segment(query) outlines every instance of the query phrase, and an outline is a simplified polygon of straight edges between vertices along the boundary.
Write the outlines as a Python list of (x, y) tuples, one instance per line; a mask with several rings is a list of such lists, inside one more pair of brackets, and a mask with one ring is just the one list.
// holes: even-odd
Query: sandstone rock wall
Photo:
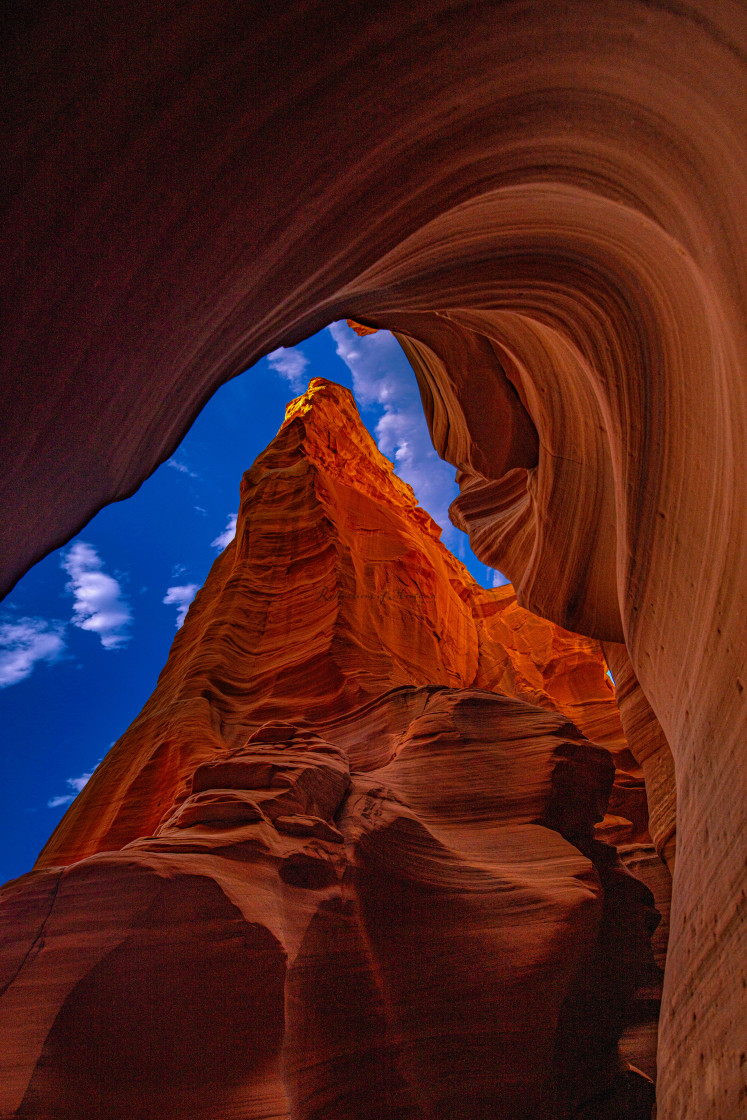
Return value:
[(660, 965), (649, 941), (660, 920), (647, 880), (667, 906), (666, 871), (650, 845), (642, 778), (627, 748), (600, 647), (520, 608), (510, 588), (485, 591), (439, 541), (439, 531), (364, 431), (348, 390), (317, 379), (289, 409), (279, 435), (244, 477), (236, 538), (216, 562), (176, 639), (153, 696), (69, 810), (32, 872), (0, 891), (0, 1116), (51, 1120), (327, 1118), (567, 1120), (586, 1113), (649, 1120), (653, 1100)]
[[(238, 745), (267, 719), (330, 719), (392, 688), (415, 685), (472, 686), (507, 693), (562, 713), (593, 740), (625, 752), (624, 736), (599, 643), (562, 630), (520, 608), (510, 588), (486, 591), (440, 542), (440, 531), (384, 458), (361, 423), (349, 390), (317, 379), (306, 394), (290, 405), (280, 433), (243, 478), (236, 537), (215, 563), (178, 633), (154, 694), (71, 807), (41, 855), (39, 866), (59, 864), (115, 847), (153, 830), (199, 763)], [(620, 756), (620, 774), (636, 771), (634, 759)]]
[[(135, 9), (52, 1), (11, 7), (4, 41), (9, 114), (3, 221), (2, 532), (4, 588), (42, 554), (70, 538), (103, 503), (130, 493), (169, 454), (213, 388), (266, 353), (345, 315), (409, 336), (436, 444), (461, 470), (459, 516), (480, 552), (510, 574), (522, 603), (573, 629), (626, 647), (635, 677), (670, 747), (676, 776), (678, 854), (663, 1034), (660, 1117), (720, 1120), (745, 1105), (735, 1028), (743, 1016), (745, 773), (747, 403), (744, 390), (747, 157), (747, 17), (739, 1), (701, 0), (685, 4), (549, 0), (493, 5), (426, 0), (364, 8), (342, 2), (276, 6), (142, 3)], [(664, 806), (673, 804), (672, 778), (657, 791)]]
[[(16, 976), (0, 1002), (3, 1045), (2, 1115), (34, 1118), (206, 1117), (433, 1117), (570, 1118), (587, 1099), (610, 1098), (618, 1115), (649, 1118), (654, 1086), (632, 1074), (639, 1107), (622, 1112), (631, 1090), (616, 1040), (632, 1018), (631, 998), (652, 971), (648, 939), (657, 919), (647, 887), (624, 872), (613, 849), (593, 840), (593, 826), (613, 779), (606, 751), (570, 734), (564, 717), (480, 690), (420, 687), (387, 692), (367, 711), (311, 730), (278, 721), (260, 727), (246, 744), (196, 768), (188, 793), (151, 836), (62, 868), (34, 872), (4, 891), (3, 973)], [(369, 722), (389, 731), (390, 758), (371, 769), (365, 763)], [(359, 770), (350, 772), (347, 751), (332, 743), (356, 740)]]

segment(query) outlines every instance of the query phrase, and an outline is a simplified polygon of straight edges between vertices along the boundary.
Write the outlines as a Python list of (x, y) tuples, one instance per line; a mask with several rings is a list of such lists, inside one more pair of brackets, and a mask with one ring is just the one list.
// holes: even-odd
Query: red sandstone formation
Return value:
[(604, 652), (614, 676), (616, 697), (627, 739), (645, 777), (645, 783), (649, 796), (648, 829), (659, 854), (673, 874), (675, 859), (675, 836), (676, 816), (674, 770), (671, 750), (634, 674), (624, 646), (616, 646), (611, 643), (604, 643)]
[(662, 1032), (659, 1120), (723, 1120), (744, 1108), (737, 1026), (743, 1020), (745, 773), (747, 650), (747, 409), (743, 364), (746, 351), (747, 17), (739, 0), (644, 3), (639, 0), (534, 0), (496, 4), (434, 0), (355, 7), (341, 0), (279, 5), (142, 3), (135, 7), (48, 1), (11, 7), (5, 31), (9, 162), (3, 218), (3, 309), (2, 553), (5, 588), (40, 555), (69, 538), (102, 504), (130, 493), (167, 456), (214, 387), (276, 347), (298, 341), (336, 317), (400, 330), (417, 370), (436, 446), (459, 467), (462, 491), (457, 514), (479, 552), (511, 576), (521, 603), (578, 632), (625, 647), (642, 697), (629, 703), (645, 741), (632, 747), (649, 773), (657, 840), (671, 857), (675, 774), (678, 858)]
[(267, 719), (299, 719), (300, 705), (307, 720), (333, 719), (391, 688), (418, 685), (473, 687), (514, 696), (563, 714), (593, 741), (609, 747), (616, 759), (619, 790), (633, 784), (624, 839), (647, 839), (645, 802), (641, 813), (642, 781), (627, 747), (599, 643), (564, 631), (520, 608), (510, 587), (487, 592), (440, 542), (440, 530), (382, 456), (360, 420), (348, 390), (316, 379), (306, 395), (291, 403), (278, 436), (244, 476), (236, 538), (219, 557), (178, 634), (154, 695), (71, 807), (41, 855), (38, 866), (62, 864), (124, 844), (154, 830), (199, 763), (240, 742)]
[(377, 333), (379, 328), (366, 326), (351, 319), (347, 319), (347, 325), (360, 337), (364, 337), (371, 334)]
[(440, 542), (439, 531), (362, 427), (348, 390), (317, 379), (289, 408), (280, 433), (244, 477), (236, 538), (219, 557), (179, 632), (152, 699), (73, 804), (32, 871), (2, 891), (0, 1116), (50, 1120), (332, 1118), (564, 1120), (589, 1113), (649, 1120), (654, 1086), (636, 1067), (654, 1074), (655, 1022), (647, 1012), (659, 973), (648, 940), (658, 921), (651, 895), (595, 832), (613, 789), (631, 819), (606, 816), (601, 834), (620, 833), (624, 862), (656, 860), (646, 834), (641, 782), (620, 768), (628, 755), (600, 648), (520, 609), (510, 588), (482, 590)]

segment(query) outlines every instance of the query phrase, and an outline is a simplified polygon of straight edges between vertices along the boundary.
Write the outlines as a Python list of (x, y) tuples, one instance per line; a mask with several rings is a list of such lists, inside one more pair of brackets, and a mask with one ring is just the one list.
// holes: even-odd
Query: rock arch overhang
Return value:
[(334, 318), (348, 316), (397, 330), (417, 370), (436, 446), (459, 467), (463, 490), (456, 512), (484, 556), (507, 568), (528, 607), (627, 650), (635, 674), (673, 749), (678, 783), (678, 858), (661, 1051), (660, 1117), (725, 1115), (740, 1108), (735, 1035), (743, 998), (739, 983), (744, 791), (747, 409), (744, 387), (747, 158), (745, 154), (747, 18), (739, 3), (455, 3), (430, 1), (372, 7), (354, 4), (138, 6), (137, 11), (87, 4), (18, 5), (8, 23), (11, 124), (4, 226), (3, 432), (4, 586), (80, 528), (101, 505), (128, 495), (167, 456), (215, 387), (278, 345), (295, 343)]

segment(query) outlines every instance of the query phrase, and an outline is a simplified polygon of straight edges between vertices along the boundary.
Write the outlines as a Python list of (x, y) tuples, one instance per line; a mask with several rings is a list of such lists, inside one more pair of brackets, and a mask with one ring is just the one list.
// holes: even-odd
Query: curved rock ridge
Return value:
[(634, 674), (625, 647), (604, 643), (604, 652), (614, 677), (616, 697), (631, 750), (645, 777), (649, 811), (647, 825), (657, 851), (674, 874), (676, 848), (676, 815), (674, 765), (671, 751), (659, 723), (656, 719)]
[(68, 811), (42, 853), (38, 866), (65, 864), (152, 832), (196, 765), (223, 750), (241, 745), (259, 724), (275, 718), (318, 720), (338, 715), (393, 687), (429, 684), (498, 690), (562, 712), (590, 738), (618, 751), (620, 782), (635, 786), (629, 801), (629, 834), (648, 839), (639, 813), (643, 781), (627, 748), (599, 643), (564, 631), (518, 607), (511, 589), (484, 590), (440, 541), (440, 530), (383, 456), (362, 423), (349, 390), (316, 378), (306, 393), (290, 404), (278, 435), (243, 478), (235, 539), (215, 562), (179, 631), (153, 696)]
[(153, 696), (67, 813), (30, 874), (5, 886), (0, 897), (0, 1116), (57, 1120), (148, 1118), (341, 1120), (345, 1118), (570, 1120), (602, 1098), (610, 1115), (649, 1120), (654, 1095), (656, 1014), (663, 948), (655, 961), (649, 939), (659, 920), (649, 880), (667, 904), (666, 880), (657, 881), (641, 776), (628, 751), (600, 647), (520, 608), (510, 587), (485, 591), (442, 545), (439, 531), (365, 431), (348, 390), (318, 378), (289, 406), (279, 434), (244, 477), (237, 530), (187, 614)]
[[(38, 557), (70, 538), (103, 503), (127, 495), (170, 454), (213, 388), (281, 345), (293, 345), (336, 318), (395, 329), (409, 338), (436, 444), (459, 467), (462, 492), (455, 513), (481, 555), (511, 575), (521, 603), (564, 626), (626, 648), (633, 674), (672, 754), (672, 767), (656, 767), (650, 796), (666, 847), (677, 788), (677, 866), (662, 1034), (659, 1120), (718, 1120), (744, 1110), (739, 1034), (744, 998), (736, 972), (744, 957), (747, 698), (747, 416), (743, 356), (747, 351), (747, 135), (747, 13), (741, 0), (507, 0), (499, 5), (439, 0), (362, 7), (342, 0), (286, 5), (140, 3), (135, 7), (49, 1), (11, 6), (5, 32), (8, 121), (2, 219), (3, 297), (0, 555), (5, 589)], [(632, 720), (652, 744), (656, 726)]]
[(593, 838), (612, 785), (614, 766), (607, 750), (589, 743), (559, 714), (481, 690), (410, 686), (388, 691), (361, 708), (313, 726), (275, 719), (259, 727), (245, 742), (195, 766), (181, 800), (170, 808), (153, 834), (64, 867), (34, 871), (3, 890), (0, 1116), (54, 1119), (201, 1118), (431, 1118), (568, 1120), (601, 1095), (615, 1115), (649, 1120), (654, 1084), (620, 1059), (617, 1040), (631, 1021), (632, 996), (655, 972), (648, 938), (658, 919), (649, 889), (625, 872), (613, 849)]

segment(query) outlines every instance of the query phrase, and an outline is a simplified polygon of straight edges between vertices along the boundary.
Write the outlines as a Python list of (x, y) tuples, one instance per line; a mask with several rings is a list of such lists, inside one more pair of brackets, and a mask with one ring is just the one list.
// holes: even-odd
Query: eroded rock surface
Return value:
[[(260, 6), (238, 2), (112, 6), (49, 0), (9, 6), (3, 39), (8, 115), (2, 227), (3, 290), (0, 554), (5, 588), (36, 559), (71, 537), (103, 503), (129, 494), (168, 456), (213, 388), (280, 345), (294, 344), (337, 317), (399, 328), (412, 342), (436, 446), (460, 468), (464, 492), (457, 508), (477, 550), (511, 576), (523, 604), (570, 628), (626, 647), (637, 680), (671, 750), (677, 785), (677, 866), (663, 1028), (660, 1120), (720, 1120), (745, 1108), (738, 1027), (743, 1018), (747, 697), (747, 398), (745, 394), (747, 220), (747, 17), (740, 0), (643, 3), (638, 0), (414, 1), (365, 7), (343, 0)], [(675, 797), (671, 772), (653, 811), (663, 823)]]
[(279, 435), (244, 478), (237, 532), (191, 607), (151, 700), (72, 806), (31, 873), (3, 889), (0, 1018), (0, 1116), (41, 1120), (182, 1120), (351, 1120), (485, 1120), (570, 1120), (604, 1105), (607, 1116), (650, 1120), (655, 1065), (649, 990), (659, 976), (649, 940), (659, 921), (650, 889), (627, 872), (610, 837), (656, 860), (641, 813), (642, 784), (628, 753), (599, 647), (521, 609), (510, 589), (483, 590), (439, 542), (439, 532), (364, 432), (347, 389), (317, 380), (289, 409)]
[[(195, 769), (187, 797), (152, 835), (59, 869), (35, 872), (6, 889), (3, 972), (17, 973), (0, 1003), (3, 1061), (2, 1115), (24, 1117), (327, 1117), (569, 1117), (600, 1093), (617, 1095), (627, 1083), (616, 1043), (631, 1016), (632, 998), (651, 972), (650, 933), (658, 920), (648, 888), (622, 870), (615, 851), (592, 836), (614, 778), (610, 755), (577, 735), (560, 715), (478, 689), (422, 688), (395, 689), (374, 702), (376, 726), (391, 731), (386, 763), (350, 772), (346, 751), (332, 743), (358, 738), (366, 723), (354, 709), (344, 721), (310, 730), (277, 721), (259, 728), (245, 745)], [(639, 1076), (645, 1106), (630, 1115), (648, 1118), (653, 1087)]]
[[(306, 394), (290, 405), (278, 436), (244, 476), (236, 537), (216, 561), (175, 640), (155, 693), (69, 810), (40, 857), (39, 867), (62, 863), (114, 847), (154, 830), (175, 799), (183, 797), (195, 767), (214, 758), (215, 752), (242, 746), (249, 734), (268, 719), (317, 720), (337, 717), (394, 687), (417, 685), (471, 686), (512, 695), (563, 714), (592, 740), (619, 751), (633, 772), (600, 644), (544, 621), (519, 607), (511, 588), (484, 590), (440, 542), (440, 529), (417, 504), (411, 489), (397, 478), (360, 421), (350, 392), (339, 386), (317, 379)], [(387, 731), (378, 736), (382, 760), (387, 759)], [(365, 753), (366, 767), (375, 764), (376, 754)], [(352, 763), (358, 765), (356, 743), (351, 743)]]

